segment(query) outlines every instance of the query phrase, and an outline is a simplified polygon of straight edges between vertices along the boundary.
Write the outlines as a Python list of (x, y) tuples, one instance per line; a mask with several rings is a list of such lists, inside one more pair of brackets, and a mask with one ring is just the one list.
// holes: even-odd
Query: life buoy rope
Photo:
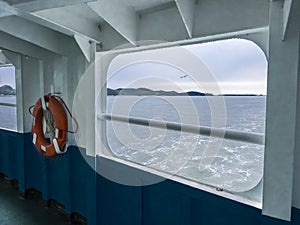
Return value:
[[(47, 157), (54, 157), (61, 154), (66, 152), (65, 148), (67, 142), (68, 124), (68, 120), (64, 105), (57, 96), (49, 94), (39, 99), (34, 106), (33, 113), (32, 111), (33, 121), (32, 126), (33, 142), (40, 153)], [(50, 141), (46, 140), (43, 125), (43, 119), (47, 120), (46, 121), (47, 127), (47, 132), (50, 133)]]

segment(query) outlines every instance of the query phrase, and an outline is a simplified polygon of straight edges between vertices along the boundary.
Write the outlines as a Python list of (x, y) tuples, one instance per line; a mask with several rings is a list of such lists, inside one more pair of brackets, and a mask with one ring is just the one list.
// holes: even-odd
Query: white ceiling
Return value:
[[(268, 26), (269, 18), (269, 0), (197, 0), (24, 0), (0, 0), (0, 31), (4, 32), (9, 31), (9, 34), (21, 38), (23, 36), (18, 29), (23, 24), (18, 19), (18, 24), (14, 25), (15, 19), (10, 22), (5, 20), (6, 26), (1, 25), (1, 21), (10, 16), (16, 16), (27, 22), (23, 22), (26, 27), (29, 20), (37, 35), (43, 36), (42, 32), (46, 28), (58, 33), (63, 34), (73, 39), (73, 36), (78, 35), (95, 42), (100, 43), (104, 50), (110, 49), (121, 44), (131, 43), (133, 46), (138, 41), (148, 40), (179, 41), (187, 39), (192, 39), (214, 35), (259, 28)], [(51, 46), (55, 45), (43, 43), (40, 47)], [(31, 43), (36, 44), (36, 37), (34, 37)], [(26, 41), (31, 41), (27, 36)], [(12, 25), (16, 29), (10, 29)], [(46, 40), (38, 40), (42, 43)], [(6, 30), (1, 30), (3, 26)]]

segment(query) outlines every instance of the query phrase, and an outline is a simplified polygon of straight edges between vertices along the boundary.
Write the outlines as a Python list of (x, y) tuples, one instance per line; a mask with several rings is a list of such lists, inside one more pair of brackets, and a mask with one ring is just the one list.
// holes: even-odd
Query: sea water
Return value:
[[(183, 177), (190, 180), (206, 184), (233, 192), (242, 192), (249, 191), (261, 181), (263, 172), (263, 164), (264, 146), (259, 145), (204, 136), (156, 128), (151, 128), (135, 125), (108, 121), (107, 126), (107, 138), (109, 146), (113, 154), (120, 158)], [(225, 122), (224, 128), (244, 132), (264, 134), (265, 126), (265, 108), (266, 100), (265, 96), (228, 96), (223, 98), (225, 104), (225, 114), (217, 115), (210, 103), (212, 98), (222, 98), (218, 96), (203, 97), (175, 96), (170, 97), (154, 96), (109, 96), (107, 103), (107, 112), (127, 116), (181, 123), (189, 121), (188, 116), (198, 117), (198, 124), (192, 124), (211, 127), (213, 119)], [(207, 162), (203, 168), (202, 161)], [(226, 118), (212, 118), (220, 116)], [(197, 110), (196, 114), (190, 112)], [(193, 117), (190, 121), (195, 121)], [(210, 152), (210, 148), (215, 149)]]
[[(0, 127), (3, 128), (7, 129), (16, 130), (17, 128), (17, 117), (16, 113), (17, 113), (16, 107), (5, 106), (1, 106), (0, 104)], [(16, 104), (16, 97), (14, 96), (0, 96), (0, 103), (9, 103)]]

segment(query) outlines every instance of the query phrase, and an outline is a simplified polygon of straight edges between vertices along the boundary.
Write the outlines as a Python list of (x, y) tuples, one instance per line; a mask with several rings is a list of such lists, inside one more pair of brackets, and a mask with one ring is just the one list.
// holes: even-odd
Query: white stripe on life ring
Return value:
[(59, 129), (55, 128), (55, 138), (58, 138), (59, 134)]
[(35, 132), (33, 135), (33, 140), (32, 141), (34, 145), (36, 144), (37, 136), (37, 134)]
[(47, 110), (46, 104), (44, 96), (42, 96), (41, 99), (42, 106), (43, 110)]
[(46, 147), (42, 145), (41, 146), (41, 151), (42, 149), (45, 153), (46, 151)]
[(54, 140), (53, 138), (53, 142), (55, 150), (57, 154), (62, 154), (66, 152), (61, 151), (58, 145), (58, 143), (56, 137)]

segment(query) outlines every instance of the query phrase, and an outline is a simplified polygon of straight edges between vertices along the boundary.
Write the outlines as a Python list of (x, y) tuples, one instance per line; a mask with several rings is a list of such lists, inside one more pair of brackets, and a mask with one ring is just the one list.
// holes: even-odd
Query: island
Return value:
[(108, 88), (107, 91), (107, 95), (112, 96), (122, 95), (127, 96), (212, 96), (212, 94), (210, 93), (205, 93), (193, 91), (187, 92), (166, 91), (160, 90), (153, 90), (145, 88), (124, 88), (112, 89)]
[(4, 86), (0, 86), (0, 96), (7, 95), (16, 95), (16, 90), (10, 86), (8, 85), (2, 85)]
[(169, 91), (157, 90), (153, 90), (145, 88), (122, 88), (114, 89), (108, 88), (107, 91), (107, 95), (110, 96), (160, 96), (264, 96), (266, 95), (258, 94), (221, 94), (215, 95), (211, 93), (204, 93), (196, 91), (183, 92)]

